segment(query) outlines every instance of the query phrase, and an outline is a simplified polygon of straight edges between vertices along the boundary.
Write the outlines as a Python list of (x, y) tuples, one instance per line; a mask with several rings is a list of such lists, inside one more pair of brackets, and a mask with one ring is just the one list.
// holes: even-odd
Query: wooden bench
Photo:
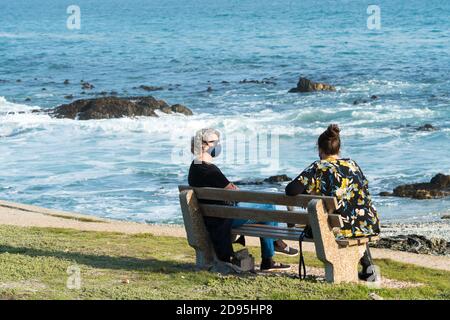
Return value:
[[(289, 196), (281, 193), (265, 192), (240, 191), (211, 188), (194, 188), (187, 186), (179, 186), (180, 196), (180, 203), (187, 235), (188, 243), (196, 250), (196, 265), (200, 268), (209, 268), (218, 262), (211, 242), (203, 220), (203, 216), (236, 219), (245, 219), (261, 222), (269, 221), (295, 224), (294, 228), (268, 226), (259, 224), (246, 225), (232, 230), (232, 234), (256, 237), (265, 237), (298, 241), (305, 225), (310, 225), (313, 233), (313, 239), (304, 238), (304, 241), (314, 242), (317, 256), (325, 265), (326, 281), (336, 283), (358, 281), (358, 263), (366, 248), (366, 243), (379, 240), (377, 236), (340, 240), (336, 240), (334, 230), (343, 226), (341, 215), (335, 214), (337, 203), (335, 197), (305, 195)], [(291, 210), (271, 210), (247, 208), (225, 205), (201, 203), (197, 200), (217, 200), (222, 201), (279, 205), (287, 207)], [(296, 210), (299, 208), (307, 209), (307, 211)]]

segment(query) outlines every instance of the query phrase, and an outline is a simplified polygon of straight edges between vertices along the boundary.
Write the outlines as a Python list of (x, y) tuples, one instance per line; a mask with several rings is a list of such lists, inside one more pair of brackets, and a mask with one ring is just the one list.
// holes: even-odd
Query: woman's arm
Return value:
[(306, 189), (304, 185), (300, 182), (299, 177), (297, 177), (286, 186), (285, 190), (285, 194), (289, 196), (294, 196), (300, 194), (302, 194), (305, 190)]

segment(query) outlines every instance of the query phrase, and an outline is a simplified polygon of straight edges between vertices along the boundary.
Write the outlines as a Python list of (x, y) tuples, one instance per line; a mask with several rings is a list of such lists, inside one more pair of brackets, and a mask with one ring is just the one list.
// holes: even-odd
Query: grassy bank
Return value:
[[(385, 260), (375, 261), (381, 268), (383, 276), (403, 281), (423, 283), (422, 286), (397, 289), (375, 289), (362, 285), (333, 285), (313, 280), (304, 281), (285, 275), (264, 275), (227, 276), (195, 270), (193, 265), (194, 257), (193, 251), (183, 238), (165, 237), (157, 237), (146, 234), (132, 235), (113, 233), (89, 232), (63, 229), (27, 228), (0, 226), (0, 298), (5, 299), (218, 299), (367, 299), (370, 292), (374, 292), (386, 299), (450, 299), (450, 272), (427, 269)], [(81, 289), (68, 289), (66, 285), (68, 277), (67, 270), (70, 266), (77, 266), (81, 272)], [(310, 266), (321, 266), (320, 262), (311, 254), (307, 254), (306, 263)], [(279, 261), (297, 263), (297, 258), (280, 258)], [(259, 262), (258, 248), (252, 248), (252, 252)]]

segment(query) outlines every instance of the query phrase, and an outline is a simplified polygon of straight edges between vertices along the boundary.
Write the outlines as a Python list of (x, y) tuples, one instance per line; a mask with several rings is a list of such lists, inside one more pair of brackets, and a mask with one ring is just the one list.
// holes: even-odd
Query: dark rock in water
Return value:
[(23, 81), (21, 79), (17, 79), (16, 82), (19, 83)]
[(278, 183), (283, 182), (290, 181), (293, 179), (284, 174), (281, 175), (278, 175), (272, 176), (268, 178), (264, 179), (264, 182), (271, 183)]
[(389, 192), (381, 192), (380, 191), (379, 196), (393, 196), (393, 193)]
[(422, 126), (421, 126), (416, 129), (418, 131), (435, 131), (439, 129), (435, 127), (431, 124), (426, 124)]
[(210, 86), (209, 86), (206, 91), (208, 92), (212, 92), (213, 90), (214, 89)]
[(113, 90), (113, 91), (110, 92), (110, 94), (115, 96), (118, 95), (118, 92)]
[(140, 85), (139, 88), (144, 90), (147, 91), (156, 91), (163, 90), (163, 87), (158, 86), (154, 86)]
[(450, 215), (444, 215), (440, 218), (443, 219), (450, 219)]
[(270, 84), (274, 85), (277, 83), (272, 80), (268, 78), (265, 78), (261, 80), (250, 80), (246, 79), (239, 81), (239, 83), (244, 84)]
[(293, 88), (289, 90), (290, 93), (303, 92), (325, 91), (336, 91), (335, 87), (331, 85), (317, 82), (314, 82), (306, 78), (302, 77), (300, 77), (296, 88)]
[(70, 94), (71, 95), (67, 95), (63, 97), (66, 99), (73, 99), (74, 97), (74, 96)]
[[(364, 104), (369, 102), (369, 100), (365, 98), (360, 98), (358, 99), (354, 101), (353, 100), (353, 105)], [(375, 95), (372, 95), (370, 98), (370, 100), (377, 100), (379, 97)]]
[(192, 111), (186, 107), (181, 105), (177, 105), (169, 106), (164, 100), (158, 100), (151, 96), (143, 97), (136, 97), (120, 98), (112, 96), (92, 99), (85, 99), (77, 100), (69, 104), (62, 105), (50, 111), (49, 114), (57, 118), (66, 118), (82, 120), (103, 119), (143, 116), (157, 117), (156, 110), (166, 113), (182, 113), (186, 115), (192, 115)]
[(45, 88), (40, 89), (43, 91), (44, 91), (48, 90)]
[(220, 82), (223, 84), (229, 84), (229, 82), (224, 80)]
[(411, 234), (413, 235), (401, 235), (381, 238), (376, 244), (371, 244), (372, 247), (411, 252), (421, 254), (427, 254), (446, 255), (450, 254), (450, 242), (448, 242), (444, 239), (436, 238), (427, 238), (421, 235)]
[(293, 180), (286, 175), (284, 174), (282, 175), (276, 175), (265, 179), (245, 180), (241, 180), (234, 183), (237, 185), (253, 185), (272, 184), (279, 184), (282, 182), (290, 181)]
[(66, 85), (70, 84), (69, 80), (67, 79), (65, 80), (64, 81), (64, 85)]
[(31, 98), (28, 97), (24, 100), (27, 102), (31, 101)]
[(89, 83), (90, 82), (84, 82), (82, 79), (82, 89), (89, 90), (93, 89), (94, 88), (96, 87), (94, 85)]
[(193, 113), (190, 109), (183, 105), (179, 104), (176, 104), (171, 106), (171, 111), (177, 113), (181, 113), (185, 115), (193, 115)]
[(400, 197), (408, 197), (416, 199), (428, 199), (441, 198), (445, 197), (450, 196), (450, 175), (446, 175), (439, 173), (431, 179), (430, 183), (420, 183), (401, 185), (397, 187), (393, 190), (393, 195)]
[(364, 104), (370, 102), (366, 99), (358, 99), (354, 101), (353, 100), (353, 105)]

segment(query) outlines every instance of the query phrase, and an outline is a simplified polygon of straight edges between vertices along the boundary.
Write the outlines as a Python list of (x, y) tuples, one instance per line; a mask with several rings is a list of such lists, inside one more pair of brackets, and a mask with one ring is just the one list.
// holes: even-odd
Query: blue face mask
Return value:
[(213, 147), (210, 147), (207, 151), (213, 158), (219, 156), (221, 152), (222, 148), (220, 143), (218, 142), (219, 141), (215, 142)]

